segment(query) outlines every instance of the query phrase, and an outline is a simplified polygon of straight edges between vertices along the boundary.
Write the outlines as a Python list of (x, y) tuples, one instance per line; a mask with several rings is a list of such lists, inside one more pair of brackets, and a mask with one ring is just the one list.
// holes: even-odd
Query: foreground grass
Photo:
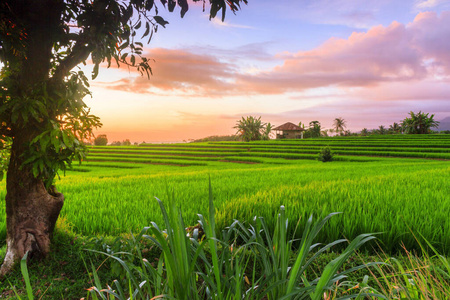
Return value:
[[(112, 259), (105, 260), (106, 256), (95, 253), (86, 249), (108, 252), (112, 254), (121, 250), (130, 250), (130, 237), (123, 237), (119, 239), (115, 237), (104, 238), (78, 236), (66, 226), (67, 222), (59, 222), (55, 234), (51, 254), (44, 260), (39, 262), (33, 261), (29, 267), (30, 281), (35, 299), (74, 299), (89, 298), (88, 290), (95, 286), (95, 282), (91, 266), (91, 262), (105, 288), (107, 283), (112, 284), (114, 279), (121, 279), (124, 270)], [(403, 255), (389, 256), (384, 254), (374, 255), (364, 252), (358, 252), (351, 256), (342, 265), (340, 272), (354, 268), (363, 264), (382, 261), (388, 264), (380, 268), (369, 270), (363, 269), (350, 273), (346, 279), (336, 283), (345, 287), (346, 282), (358, 283), (374, 288), (390, 299), (450, 299), (450, 278), (443, 276), (450, 273), (447, 258), (444, 262), (429, 248), (431, 255), (423, 254), (419, 256), (404, 251)], [(18, 265), (13, 273), (6, 279), (0, 282), (0, 299), (27, 299), (26, 286)], [(337, 258), (341, 253), (330, 250), (320, 255), (311, 265), (308, 272), (313, 277), (319, 276), (329, 262)], [(147, 243), (141, 245), (145, 257), (151, 263), (157, 264), (161, 252)], [(329, 299), (333, 299), (334, 292), (330, 291), (326, 295)], [(290, 261), (294, 261), (297, 251), (291, 253)], [(5, 247), (0, 249), (0, 256), (4, 255)], [(261, 272), (261, 266), (256, 266), (256, 271)], [(16, 297), (15, 289), (20, 298)], [(353, 284), (348, 289), (357, 285)]]
[[(137, 236), (110, 238), (89, 238), (76, 236), (68, 222), (62, 219), (58, 222), (52, 252), (47, 259), (31, 266), (28, 270), (16, 268), (0, 287), (0, 297), (10, 299), (79, 299), (85, 295), (88, 299), (128, 299), (133, 292), (132, 299), (166, 298), (171, 299), (292, 299), (302, 298), (313, 299), (446, 299), (450, 296), (450, 261), (441, 255), (427, 242), (419, 243), (423, 255), (419, 257), (406, 251), (404, 255), (394, 258), (383, 255), (373, 256), (355, 251), (374, 236), (363, 234), (350, 243), (344, 251), (334, 253), (333, 246), (346, 241), (342, 240), (325, 245), (314, 244), (318, 233), (332, 215), (319, 222), (308, 221), (300, 240), (289, 240), (288, 221), (283, 207), (281, 207), (274, 233), (269, 233), (264, 218), (256, 218), (251, 227), (236, 221), (218, 236), (215, 231), (215, 211), (210, 188), (210, 209), (207, 218), (200, 215), (200, 226), (192, 227), (186, 231), (181, 212), (177, 209), (174, 201), (168, 201), (171, 208), (167, 212), (160, 201), (160, 205), (165, 221), (161, 229), (154, 222)], [(4, 255), (4, 247), (0, 252)]]

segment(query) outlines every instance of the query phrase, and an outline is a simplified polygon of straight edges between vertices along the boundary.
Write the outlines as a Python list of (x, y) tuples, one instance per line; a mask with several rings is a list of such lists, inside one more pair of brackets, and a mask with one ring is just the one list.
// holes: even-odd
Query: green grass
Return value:
[[(173, 198), (165, 201), (170, 208), (167, 212), (160, 201), (160, 207), (165, 219), (162, 224), (153, 223), (135, 236), (91, 239), (75, 235), (69, 223), (61, 218), (56, 227), (55, 238), (50, 256), (43, 261), (31, 265), (28, 269), (21, 263), (0, 287), (0, 296), (9, 299), (28, 299), (105, 299), (106, 293), (116, 296), (107, 299), (129, 299), (130, 291), (134, 291), (132, 299), (148, 299), (154, 296), (163, 295), (177, 299), (289, 299), (303, 295), (310, 299), (337, 299), (343, 297), (362, 299), (412, 299), (446, 299), (450, 296), (449, 283), (450, 266), (448, 259), (442, 256), (425, 241), (420, 244), (423, 249), (422, 258), (407, 252), (398, 257), (368, 255), (354, 250), (374, 237), (370, 235), (360, 235), (341, 252), (333, 252), (337, 244), (347, 244), (347, 240), (339, 240), (332, 243), (312, 246), (320, 231), (330, 225), (330, 220), (344, 216), (331, 214), (321, 221), (313, 223), (310, 219), (304, 228), (297, 228), (302, 231), (301, 238), (293, 241), (288, 229), (296, 225), (296, 220), (287, 220), (284, 207), (279, 208), (275, 230), (269, 230), (264, 218), (258, 218), (247, 224), (235, 221), (218, 235), (214, 229), (216, 212), (209, 195), (209, 211), (207, 217), (199, 216), (206, 237), (199, 239), (194, 228), (187, 237), (181, 212)], [(0, 254), (5, 254), (2, 248)]]
[[(235, 218), (248, 222), (257, 214), (264, 217), (269, 228), (275, 228), (276, 221), (274, 217), (281, 204), (289, 207), (288, 218), (304, 224), (309, 213), (322, 218), (333, 212), (343, 212), (343, 218), (333, 219), (328, 227), (320, 233), (319, 239), (328, 242), (344, 237), (351, 239), (362, 233), (380, 232), (380, 242), (388, 253), (401, 252), (400, 241), (409, 249), (418, 248), (415, 240), (408, 230), (408, 226), (422, 234), (442, 253), (450, 253), (450, 219), (450, 198), (450, 162), (444, 159), (450, 155), (450, 137), (445, 135), (409, 136), (402, 135), (380, 137), (347, 137), (243, 143), (239, 142), (224, 142), (116, 147), (93, 147), (86, 162), (80, 166), (76, 165), (57, 181), (58, 190), (64, 194), (66, 199), (61, 215), (72, 224), (76, 233), (83, 235), (115, 235), (138, 231), (152, 221), (162, 222), (162, 216), (153, 197), (165, 198), (168, 187), (172, 188), (187, 224), (197, 224), (199, 214), (205, 214), (208, 209), (206, 190), (209, 175), (215, 192), (218, 230), (222, 229)], [(325, 164), (315, 160), (322, 145), (329, 145), (335, 154), (334, 162)], [(0, 245), (6, 234), (4, 201), (0, 206)], [(0, 187), (0, 198), (5, 196), (4, 181)]]

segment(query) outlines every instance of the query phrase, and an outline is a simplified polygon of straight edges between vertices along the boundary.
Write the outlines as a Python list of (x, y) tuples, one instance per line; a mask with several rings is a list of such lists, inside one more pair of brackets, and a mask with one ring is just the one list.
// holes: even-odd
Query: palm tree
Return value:
[[(244, 117), (236, 123), (236, 126), (232, 127), (237, 129), (236, 135), (238, 135), (245, 141), (261, 140), (263, 138), (263, 134), (267, 129), (266, 124), (261, 121), (261, 117), (257, 118), (252, 116), (249, 116), (245, 118)], [(272, 127), (270, 124), (269, 134)]]
[(405, 130), (406, 133), (419, 134), (425, 134), (431, 132), (431, 128), (439, 126), (439, 122), (434, 120), (434, 113), (428, 118), (429, 113), (423, 113), (420, 111), (416, 114), (411, 111), (410, 114), (410, 118), (405, 118), (402, 122), (402, 126)]
[(386, 130), (384, 126), (382, 124), (380, 127), (379, 125), (378, 133), (382, 135), (384, 135), (386, 132)]
[(397, 123), (395, 122), (391, 125), (390, 126), (389, 131), (392, 133), (400, 133), (401, 131), (401, 126)]
[(333, 124), (335, 131), (341, 135), (346, 127), (346, 121), (341, 117), (335, 119)]
[(319, 121), (311, 121), (309, 124), (309, 130), (311, 134), (311, 137), (320, 137), (321, 133), (321, 125)]
[(272, 131), (273, 125), (272, 127), (271, 123), (267, 123), (267, 125), (265, 127), (264, 131), (262, 135), (262, 140), (269, 140), (270, 138), (270, 134)]
[(363, 128), (361, 131), (361, 134), (362, 136), (366, 136), (370, 133), (369, 132), (367, 128)]

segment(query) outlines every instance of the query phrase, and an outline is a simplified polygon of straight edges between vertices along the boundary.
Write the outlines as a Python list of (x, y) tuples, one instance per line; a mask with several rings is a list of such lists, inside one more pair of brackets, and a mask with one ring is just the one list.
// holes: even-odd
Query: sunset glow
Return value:
[[(169, 23), (165, 29), (161, 28), (145, 50), (146, 57), (156, 60), (152, 64), (153, 76), (149, 79), (126, 67), (102, 69), (98, 78), (91, 82), (92, 98), (86, 100), (93, 113), (101, 117), (103, 125), (95, 134), (107, 134), (109, 141), (129, 139), (133, 142), (173, 142), (209, 136), (235, 134), (233, 126), (241, 116), (261, 116), (263, 121), (277, 126), (285, 122), (302, 123), (318, 120), (324, 128), (330, 128), (334, 119), (339, 116), (345, 119), (351, 131), (386, 126), (405, 118), (409, 111), (423, 111), (435, 114), (435, 120), (441, 120), (450, 115), (450, 1), (416, 0), (372, 1), (336, 0), (288, 1), (251, 0), (235, 15), (229, 13), (224, 24), (218, 20), (210, 21), (197, 5), (192, 6), (184, 18), (180, 19), (178, 13), (159, 12)], [(92, 68), (88, 65), (83, 68), (88, 75)]]

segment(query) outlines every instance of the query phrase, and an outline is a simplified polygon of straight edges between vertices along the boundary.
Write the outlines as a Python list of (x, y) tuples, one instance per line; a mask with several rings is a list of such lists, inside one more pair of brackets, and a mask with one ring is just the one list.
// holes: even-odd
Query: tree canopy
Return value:
[[(7, 175), (7, 191), (6, 198), (8, 250), (0, 274), (5, 274), (11, 267), (13, 262), (21, 258), (27, 250), (34, 249), (44, 255), (49, 251), (49, 237), (63, 204), (64, 197), (53, 186), (57, 170), (65, 170), (74, 159), (83, 160), (85, 148), (83, 141), (91, 139), (93, 129), (101, 125), (99, 118), (91, 114), (83, 100), (85, 96), (90, 95), (88, 79), (80, 69), (76, 69), (77, 64), (93, 62), (92, 78), (97, 77), (101, 63), (110, 68), (112, 64), (129, 66), (136, 69), (143, 75), (150, 76), (152, 72), (149, 59), (142, 55), (144, 46), (141, 38), (149, 42), (160, 26), (169, 24), (158, 12), (162, 8), (172, 12), (178, 7), (182, 18), (189, 9), (188, 0), (159, 0), (160, 4), (153, 0), (1, 0), (0, 5), (0, 60), (2, 67), (0, 74), (0, 135), (1, 145), (6, 145), (12, 139)], [(235, 13), (242, 2), (247, 4), (247, 0), (193, 0), (193, 2), (203, 2), (203, 9), (209, 8), (210, 19), (220, 13), (222, 21), (228, 9)], [(139, 29), (145, 32), (138, 36)]]
[[(156, 0), (113, 1), (105, 0), (47, 0), (43, 1), (23, 0), (7, 0), (0, 3), (0, 60), (3, 64), (0, 86), (0, 132), (1, 136), (12, 137), (22, 131), (33, 129), (32, 138), (28, 141), (26, 157), (26, 163), (32, 166), (34, 174), (45, 180), (47, 186), (50, 186), (57, 170), (66, 168), (74, 158), (82, 159), (84, 150), (82, 141), (92, 137), (92, 130), (101, 125), (100, 120), (91, 114), (89, 109), (83, 101), (84, 97), (90, 94), (88, 80), (83, 72), (74, 68), (81, 63), (85, 63), (90, 56), (93, 64), (92, 80), (98, 75), (100, 64), (105, 63), (108, 68), (113, 63), (118, 65), (122, 64), (136, 68), (141, 74), (150, 76), (152, 72), (149, 59), (143, 56), (143, 43), (139, 41), (145, 37), (149, 42), (159, 26), (165, 26), (169, 23), (160, 16)], [(239, 9), (240, 0), (210, 0), (210, 17), (214, 18), (219, 11), (224, 20), (227, 6), (234, 12)], [(189, 9), (187, 0), (160, 0), (161, 4), (171, 13), (178, 5), (182, 18)], [(141, 27), (146, 29), (138, 40), (137, 32)]]
[(309, 127), (305, 132), (305, 137), (320, 137), (321, 135), (321, 126), (320, 122), (315, 120), (316, 121), (312, 121), (309, 123)]
[(243, 117), (238, 121), (234, 127), (237, 131), (236, 135), (238, 135), (243, 141), (268, 140), (273, 126), (269, 123), (265, 123), (261, 121), (261, 117), (256, 118), (252, 116), (246, 116), (248, 117)]
[(346, 121), (341, 117), (334, 119), (333, 126), (335, 128), (333, 128), (336, 132), (337, 133), (343, 134), (344, 130), (346, 127)]
[(96, 137), (94, 140), (94, 145), (102, 146), (106, 146), (108, 143), (107, 135), (105, 134), (101, 134), (97, 136)]
[(426, 134), (431, 132), (431, 128), (439, 126), (439, 122), (434, 120), (434, 114), (429, 115), (429, 113), (424, 113), (420, 111), (417, 113), (411, 112), (409, 113), (410, 117), (405, 118), (402, 122), (401, 125), (405, 133), (414, 134)]

